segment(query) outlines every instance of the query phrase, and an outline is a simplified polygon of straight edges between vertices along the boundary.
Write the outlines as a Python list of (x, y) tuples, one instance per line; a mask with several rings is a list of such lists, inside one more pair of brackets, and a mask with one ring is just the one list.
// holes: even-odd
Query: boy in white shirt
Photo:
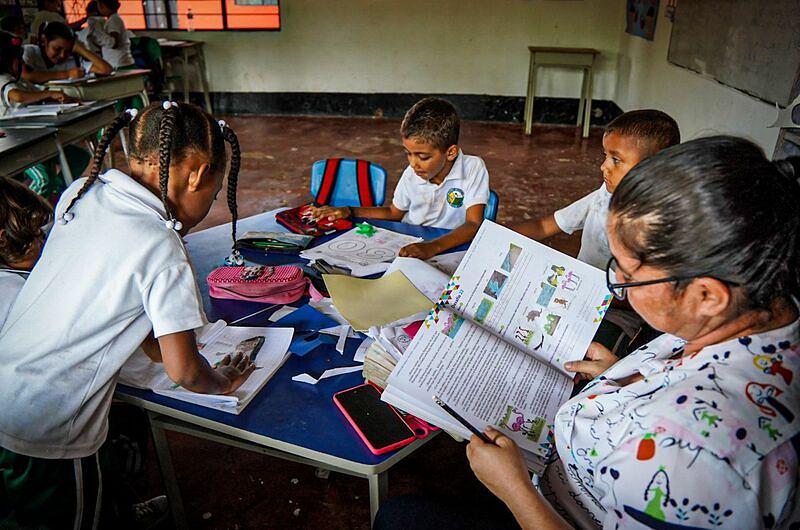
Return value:
[(401, 125), (401, 137), (409, 163), (396, 188), (391, 206), (377, 207), (338, 207), (324, 206), (313, 210), (315, 218), (337, 219), (351, 216), (400, 221), (418, 225), (452, 229), (449, 233), (433, 240), (410, 245), (401, 249), (400, 256), (426, 259), (472, 240), (484, 219), (484, 212), (489, 196), (489, 174), (481, 157), (465, 155), (458, 147), (460, 122), (456, 109), (447, 101), (437, 98), (425, 98), (414, 105), (406, 114)]
[(102, 57), (116, 69), (126, 69), (134, 66), (135, 62), (131, 52), (131, 44), (127, 29), (123, 20), (118, 13), (121, 3), (117, 0), (97, 0), (97, 4), (100, 14), (107, 18), (103, 27), (97, 33), (99, 37), (97, 41), (102, 47)]

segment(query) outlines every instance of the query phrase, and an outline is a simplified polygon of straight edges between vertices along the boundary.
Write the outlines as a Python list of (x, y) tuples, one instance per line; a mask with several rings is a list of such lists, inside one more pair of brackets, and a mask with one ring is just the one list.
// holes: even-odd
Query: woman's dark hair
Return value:
[(43, 44), (42, 37), (48, 41), (58, 38), (74, 42), (76, 40), (76, 36), (73, 30), (66, 24), (56, 21), (52, 21), (42, 25), (40, 32), (40, 43)]
[[(612, 197), (610, 209), (615, 218), (614, 230), (623, 246), (644, 264), (659, 268), (670, 276), (708, 276), (741, 285), (744, 309), (770, 310), (774, 301), (783, 298), (800, 298), (800, 186), (795, 177), (785, 173), (775, 164), (767, 160), (761, 149), (749, 141), (736, 137), (718, 136), (690, 141), (661, 151), (637, 164), (626, 176)], [(683, 288), (688, 281), (677, 286)]]
[(23, 260), (35, 241), (43, 237), (41, 227), (45, 225), (52, 220), (52, 209), (46, 201), (21, 183), (6, 177), (0, 177), (0, 236), (0, 265), (5, 267)]
[(231, 157), (228, 175), (227, 203), (232, 216), (232, 237), (235, 245), (236, 235), (237, 211), (236, 194), (241, 155), (238, 139), (234, 131), (222, 122), (218, 122), (194, 104), (160, 103), (152, 103), (134, 118), (127, 111), (119, 114), (105, 130), (94, 154), (92, 167), (86, 181), (61, 215), (68, 213), (99, 177), (107, 149), (120, 130), (125, 126), (129, 126), (130, 148), (130, 157), (145, 161), (158, 158), (161, 198), (168, 219), (174, 219), (167, 195), (168, 191), (169, 168), (173, 162), (180, 162), (193, 152), (200, 152), (209, 156), (211, 173), (224, 170), (226, 160), (225, 141), (231, 146)]
[(22, 59), (22, 43), (20, 38), (4, 31), (0, 31), (0, 73), (12, 75), (18, 75), (12, 72), (14, 59)]

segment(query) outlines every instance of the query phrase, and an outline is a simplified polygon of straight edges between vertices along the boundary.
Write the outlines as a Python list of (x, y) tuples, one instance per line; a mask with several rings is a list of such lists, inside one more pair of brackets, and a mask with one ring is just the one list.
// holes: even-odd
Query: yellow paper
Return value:
[(342, 275), (322, 275), (335, 307), (356, 331), (366, 331), (369, 327), (384, 325), (431, 308), (432, 302), (416, 288), (400, 270), (378, 279), (363, 279)]

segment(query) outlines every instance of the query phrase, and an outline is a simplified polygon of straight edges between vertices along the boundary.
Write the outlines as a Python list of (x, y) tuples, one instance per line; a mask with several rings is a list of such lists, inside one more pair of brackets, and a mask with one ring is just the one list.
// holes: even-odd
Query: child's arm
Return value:
[(60, 103), (68, 103), (74, 100), (60, 91), (29, 91), (17, 89), (11, 89), (8, 93), (8, 101), (14, 103), (24, 105), (41, 102), (42, 101), (54, 101)]
[(406, 212), (399, 209), (392, 204), (390, 206), (372, 207), (331, 207), (333, 206), (312, 207), (311, 212), (315, 220), (326, 218), (332, 221), (338, 219), (350, 217), (358, 217), (396, 221), (401, 221)]
[(101, 57), (88, 49), (80, 42), (76, 40), (73, 50), (76, 53), (86, 60), (92, 63), (92, 67), (88, 71), (102, 75), (110, 75), (113, 71), (113, 67)]
[(68, 70), (60, 71), (51, 71), (33, 70), (29, 65), (24, 65), (21, 78), (35, 84), (44, 84), (49, 81), (63, 79), (74, 79), (82, 77), (86, 74), (83, 69), (79, 67), (72, 68)]
[(555, 220), (555, 215), (551, 215), (534, 220), (524, 222), (510, 227), (513, 230), (532, 239), (539, 241), (543, 240), (563, 232)]
[(458, 246), (471, 241), (474, 237), (483, 222), (484, 216), (485, 204), (477, 204), (468, 208), (466, 212), (466, 219), (464, 223), (450, 232), (433, 240), (409, 245), (400, 250), (399, 255), (405, 257), (412, 257), (424, 260)]
[(184, 388), (193, 392), (215, 394), (227, 394), (237, 389), (255, 369), (255, 365), (250, 361), (249, 357), (238, 354), (232, 358), (228, 355), (223, 358), (217, 367), (211, 367), (204, 357), (198, 353), (194, 331), (184, 331), (161, 336), (157, 340), (158, 347), (164, 366), (165, 371), (172, 381)]

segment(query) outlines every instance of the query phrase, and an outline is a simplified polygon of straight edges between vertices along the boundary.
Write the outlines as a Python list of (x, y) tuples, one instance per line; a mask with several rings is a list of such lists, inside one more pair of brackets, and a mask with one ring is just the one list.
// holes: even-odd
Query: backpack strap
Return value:
[(360, 206), (365, 207), (371, 207), (375, 206), (375, 202), (371, 187), (370, 170), (370, 163), (364, 160), (356, 160), (357, 185), (359, 196)]
[(321, 184), (315, 199), (315, 204), (320, 205), (324, 205), (328, 204), (335, 188), (341, 158), (334, 158), (325, 160), (325, 164), (323, 172), (323, 176)]

